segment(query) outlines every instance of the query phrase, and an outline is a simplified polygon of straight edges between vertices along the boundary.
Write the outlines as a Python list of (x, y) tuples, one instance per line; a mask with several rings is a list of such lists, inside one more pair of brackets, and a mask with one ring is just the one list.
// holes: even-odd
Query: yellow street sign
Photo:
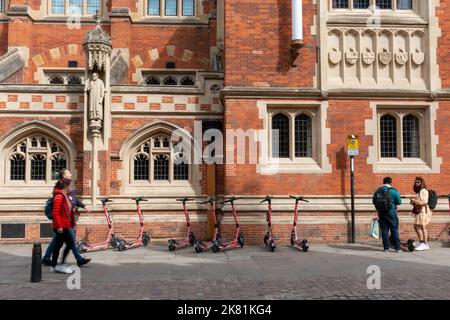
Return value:
[(347, 138), (347, 143), (348, 155), (351, 156), (356, 156), (358, 155), (359, 143), (359, 139), (357, 135), (349, 135)]

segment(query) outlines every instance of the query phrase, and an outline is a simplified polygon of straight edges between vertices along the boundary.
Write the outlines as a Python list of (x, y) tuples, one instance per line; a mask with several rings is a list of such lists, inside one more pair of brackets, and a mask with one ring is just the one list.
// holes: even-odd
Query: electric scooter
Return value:
[(298, 202), (301, 201), (306, 202), (310, 202), (301, 196), (298, 196), (298, 197), (290, 195), (290, 199), (291, 198), (296, 200), (295, 205), (294, 216), (293, 227), (291, 232), (291, 236), (290, 240), (292, 247), (301, 248), (304, 252), (308, 251), (309, 247), (309, 245), (308, 240), (304, 239), (302, 240), (298, 239), (297, 229), (298, 211)]
[(113, 232), (111, 216), (106, 207), (106, 203), (114, 201), (107, 198), (105, 199), (101, 199), (102, 204), (108, 227), (109, 230), (107, 238), (104, 242), (95, 244), (90, 244), (87, 242), (83, 241), (78, 244), (78, 250), (82, 253), (90, 251), (99, 250), (103, 250), (107, 249), (111, 247), (116, 249), (120, 240)]
[(238, 222), (236, 210), (234, 203), (234, 201), (242, 198), (243, 197), (236, 198), (238, 197), (231, 197), (222, 202), (222, 204), (230, 203), (231, 205), (235, 223), (236, 229), (235, 235), (233, 240), (230, 242), (220, 243), (216, 241), (213, 245), (213, 250), (214, 252), (218, 252), (223, 249), (230, 248), (243, 247), (244, 245), (244, 237), (242, 233)]
[(136, 240), (129, 242), (123, 239), (120, 239), (117, 246), (119, 251), (122, 251), (143, 246), (141, 245), (146, 246), (150, 243), (151, 239), (151, 237), (148, 233), (144, 231), (144, 225), (143, 216), (141, 212), (140, 206), (140, 202), (142, 201), (146, 201), (148, 200), (141, 198), (143, 197), (135, 197), (137, 198), (132, 198), (136, 203), (137, 211), (140, 223), (140, 230), (138, 238)]
[(266, 246), (268, 246), (272, 253), (273, 252), (274, 252), (276, 247), (274, 235), (273, 236), (272, 229), (271, 217), (272, 211), (271, 202), (273, 197), (268, 195), (259, 203), (269, 202), (268, 203), (268, 209), (266, 219), (268, 223), (268, 231), (264, 237), (264, 242)]
[(213, 197), (208, 198), (208, 200), (200, 203), (203, 204), (209, 203), (211, 206), (212, 214), (214, 225), (214, 233), (212, 241), (206, 242), (204, 243), (203, 241), (199, 240), (195, 242), (194, 248), (197, 253), (200, 253), (209, 249), (212, 249), (214, 253), (217, 248), (221, 243), (221, 237), (218, 226), (215, 210), (215, 206), (216, 200), (215, 196), (211, 196)]
[(186, 236), (183, 240), (177, 241), (175, 239), (171, 239), (168, 241), (168, 245), (169, 251), (172, 251), (186, 247), (188, 244), (193, 245), (195, 244), (196, 239), (194, 235), (191, 231), (190, 220), (187, 208), (186, 207), (186, 201), (190, 201), (195, 199), (185, 197), (180, 199), (175, 199), (182, 202), (185, 216), (187, 228)]

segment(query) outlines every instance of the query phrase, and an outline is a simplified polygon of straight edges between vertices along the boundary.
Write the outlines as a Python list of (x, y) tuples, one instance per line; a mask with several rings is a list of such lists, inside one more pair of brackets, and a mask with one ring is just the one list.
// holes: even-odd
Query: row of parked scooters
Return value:
[[(241, 199), (237, 197), (230, 197), (221, 202), (223, 205), (229, 203), (231, 206), (236, 228), (233, 240), (226, 242), (221, 236), (218, 222), (216, 214), (216, 197), (212, 196), (200, 204), (210, 204), (214, 226), (213, 240), (208, 241), (197, 240), (191, 229), (190, 219), (186, 203), (195, 199), (186, 197), (176, 200), (182, 203), (186, 222), (186, 235), (182, 240), (169, 239), (168, 244), (169, 251), (173, 251), (191, 246), (193, 246), (197, 254), (211, 249), (214, 253), (225, 249), (243, 247), (245, 240), (239, 224), (235, 205), (235, 201)], [(108, 199), (101, 199), (102, 204), (107, 224), (109, 230), (107, 238), (104, 242), (93, 244), (83, 241), (78, 244), (79, 252), (86, 252), (113, 248), (122, 251), (142, 246), (147, 246), (151, 241), (151, 236), (144, 229), (144, 219), (140, 207), (140, 203), (147, 200), (141, 197), (134, 198), (139, 219), (140, 227), (139, 236), (134, 241), (128, 241), (119, 237), (114, 234), (111, 215), (107, 209), (107, 203), (114, 201)], [(309, 248), (308, 240), (304, 239), (300, 240), (297, 233), (298, 205), (300, 201), (309, 202), (301, 196), (290, 196), (295, 202), (293, 225), (290, 238), (291, 245), (306, 252)], [(266, 216), (268, 228), (263, 240), (270, 251), (274, 252), (276, 247), (275, 237), (273, 233), (271, 215), (272, 217), (272, 196), (267, 196), (259, 203), (268, 203), (268, 208)]]

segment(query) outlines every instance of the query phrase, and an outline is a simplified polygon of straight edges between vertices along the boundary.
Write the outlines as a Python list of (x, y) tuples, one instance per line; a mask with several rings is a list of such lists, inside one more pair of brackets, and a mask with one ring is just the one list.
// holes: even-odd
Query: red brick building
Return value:
[[(45, 239), (49, 234), (43, 207), (55, 181), (55, 172), (64, 166), (72, 169), (80, 198), (95, 210), (89, 215), (80, 215), (78, 236), (91, 241), (103, 238), (107, 231), (98, 198), (109, 196), (114, 201), (110, 206), (116, 230), (125, 237), (135, 237), (138, 227), (132, 196), (143, 196), (151, 200), (143, 206), (146, 228), (154, 238), (180, 237), (184, 230), (184, 216), (176, 197), (194, 196), (198, 203), (190, 205), (192, 225), (199, 239), (207, 236), (208, 214), (204, 205), (198, 204), (209, 194), (243, 196), (237, 205), (244, 234), (248, 242), (261, 243), (266, 228), (265, 209), (259, 202), (267, 193), (275, 196), (273, 204), (275, 234), (285, 242), (289, 239), (293, 207), (289, 194), (302, 194), (311, 201), (301, 208), (299, 233), (313, 242), (348, 241), (350, 230), (350, 172), (346, 138), (350, 134), (359, 135), (359, 155), (355, 158), (356, 216), (356, 239), (367, 239), (368, 225), (374, 214), (371, 195), (384, 176), (390, 175), (401, 195), (411, 195), (414, 178), (420, 174), (440, 195), (450, 193), (450, 126), (450, 102), (449, 27), (445, 11), (450, 1), (386, 0), (242, 0), (238, 1), (208, 0), (35, 0), (3, 0), (0, 22), (0, 204), (1, 243)], [(209, 127), (218, 127), (231, 137), (240, 129), (247, 142), (245, 161), (239, 161), (239, 145), (224, 138), (224, 165), (200, 163), (180, 164), (174, 160), (183, 154), (177, 151), (173, 133), (179, 131), (183, 141), (195, 141)], [(447, 239), (450, 221), (447, 197), (441, 197), (429, 228), (432, 239)], [(105, 88), (99, 119), (90, 113), (94, 99), (88, 89), (96, 71)], [(411, 207), (406, 204), (400, 207), (401, 237), (413, 236)], [(233, 223), (229, 208), (217, 206), (225, 212), (220, 227), (227, 238), (233, 233)], [(92, 17), (100, 9), (102, 20)], [(207, 142), (200, 142), (202, 149), (206, 150)]]

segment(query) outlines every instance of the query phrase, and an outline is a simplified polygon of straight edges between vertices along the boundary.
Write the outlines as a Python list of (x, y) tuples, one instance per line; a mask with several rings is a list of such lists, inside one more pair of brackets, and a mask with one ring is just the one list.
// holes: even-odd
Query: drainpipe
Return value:
[(302, 0), (291, 0), (292, 16), (292, 33), (290, 49), (291, 55), (291, 65), (295, 67), (297, 66), (294, 63), (299, 54), (299, 50), (303, 45), (303, 21), (302, 4)]

